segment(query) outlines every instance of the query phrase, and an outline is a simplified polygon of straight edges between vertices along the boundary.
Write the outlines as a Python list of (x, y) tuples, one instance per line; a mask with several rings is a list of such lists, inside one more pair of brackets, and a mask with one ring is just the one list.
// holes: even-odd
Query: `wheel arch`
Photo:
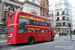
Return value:
[(33, 38), (35, 39), (34, 36), (29, 36), (29, 38), (28, 39), (32, 37)]
[(29, 36), (29, 38), (28, 39), (32, 37), (32, 39), (33, 37), (35, 41), (35, 37), (33, 36)]

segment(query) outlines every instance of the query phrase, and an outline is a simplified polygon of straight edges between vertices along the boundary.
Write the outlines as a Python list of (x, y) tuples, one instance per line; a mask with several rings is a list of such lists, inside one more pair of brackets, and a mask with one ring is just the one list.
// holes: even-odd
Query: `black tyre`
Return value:
[(28, 40), (29, 45), (30, 44), (33, 44), (35, 41), (36, 40), (32, 37), (31, 36)]
[(54, 36), (52, 36), (51, 41), (54, 41)]

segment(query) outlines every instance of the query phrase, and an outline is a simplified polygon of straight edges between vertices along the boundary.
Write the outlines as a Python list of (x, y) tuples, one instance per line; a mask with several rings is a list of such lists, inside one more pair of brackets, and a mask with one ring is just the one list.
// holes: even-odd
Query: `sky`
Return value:
[(71, 5), (75, 6), (75, 0), (68, 0), (73, 4)]
[[(73, 4), (71, 5), (75, 6), (75, 0), (68, 0)], [(53, 0), (49, 0), (49, 2), (51, 1)]]

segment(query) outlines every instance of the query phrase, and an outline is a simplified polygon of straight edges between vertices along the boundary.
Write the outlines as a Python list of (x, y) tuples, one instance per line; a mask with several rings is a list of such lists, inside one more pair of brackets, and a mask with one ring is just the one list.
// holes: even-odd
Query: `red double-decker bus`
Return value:
[(32, 14), (20, 11), (18, 11), (13, 13), (9, 16), (8, 21), (8, 25), (7, 23), (8, 27), (8, 37), (7, 35), (8, 39), (7, 42), (10, 43), (16, 44), (21, 43), (30, 43), (31, 44), (35, 42), (42, 41), (52, 40), (53, 42), (54, 38), (54, 33), (53, 32), (54, 26), (53, 28), (52, 20), (45, 17), (39, 16)]

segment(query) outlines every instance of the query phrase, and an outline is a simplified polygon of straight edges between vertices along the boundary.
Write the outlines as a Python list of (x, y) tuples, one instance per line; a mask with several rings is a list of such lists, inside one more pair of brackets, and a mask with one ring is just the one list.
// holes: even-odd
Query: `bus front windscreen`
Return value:
[(9, 17), (11, 18), (14, 17), (15, 14), (13, 14)]

